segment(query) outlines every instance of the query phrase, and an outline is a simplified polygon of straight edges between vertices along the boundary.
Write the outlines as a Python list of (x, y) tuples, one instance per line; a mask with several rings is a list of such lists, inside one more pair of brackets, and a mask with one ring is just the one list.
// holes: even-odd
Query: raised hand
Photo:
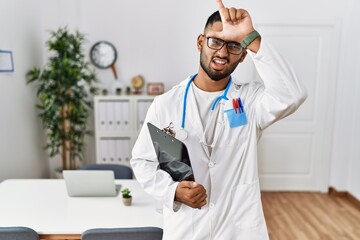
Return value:
[(245, 9), (227, 8), (223, 4), (222, 0), (217, 0), (218, 9), (222, 20), (223, 28), (222, 32), (219, 33), (219, 38), (229, 40), (240, 42), (250, 33), (255, 30), (254, 29), (251, 18), (249, 14)]

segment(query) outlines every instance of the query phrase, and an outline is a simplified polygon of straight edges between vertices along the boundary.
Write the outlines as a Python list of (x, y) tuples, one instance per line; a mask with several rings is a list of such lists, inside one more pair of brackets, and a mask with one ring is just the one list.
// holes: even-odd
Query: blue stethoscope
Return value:
[[(193, 81), (198, 74), (195, 74), (189, 78), (191, 79), (189, 80), (185, 89), (185, 91), (183, 100), (183, 104), (182, 119), (180, 132), (179, 130), (177, 136), (180, 140), (185, 140), (187, 137), (187, 133), (184, 128), (185, 128), (186, 109), (187, 103), (187, 97), (190, 86)], [(232, 77), (230, 75), (230, 78), (223, 94), (223, 95), (217, 97), (214, 101), (211, 107), (211, 111), (213, 111), (215, 109), (216, 105), (221, 99), (228, 100), (227, 94), (230, 87), (232, 81)]]

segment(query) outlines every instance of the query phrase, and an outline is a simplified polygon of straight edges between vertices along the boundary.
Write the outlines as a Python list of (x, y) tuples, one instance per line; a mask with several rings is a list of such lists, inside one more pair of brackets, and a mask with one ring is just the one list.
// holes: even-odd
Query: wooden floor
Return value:
[(279, 192), (262, 192), (263, 206), (266, 220), (270, 237), (270, 240), (360, 240), (360, 210), (346, 198), (336, 197), (331, 197), (327, 194), (317, 193)]

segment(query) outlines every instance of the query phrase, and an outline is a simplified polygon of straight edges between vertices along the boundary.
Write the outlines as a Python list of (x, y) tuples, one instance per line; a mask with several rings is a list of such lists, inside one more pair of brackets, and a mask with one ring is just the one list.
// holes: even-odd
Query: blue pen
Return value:
[(243, 108), (240, 96), (237, 100), (239, 105), (239, 112), (242, 113), (243, 112)]

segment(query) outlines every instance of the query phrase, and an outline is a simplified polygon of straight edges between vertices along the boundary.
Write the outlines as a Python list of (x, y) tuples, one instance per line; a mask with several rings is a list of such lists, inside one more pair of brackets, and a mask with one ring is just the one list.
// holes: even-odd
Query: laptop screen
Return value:
[(114, 172), (110, 170), (64, 170), (63, 173), (68, 195), (72, 197), (100, 197), (117, 196), (118, 192), (115, 183)]

